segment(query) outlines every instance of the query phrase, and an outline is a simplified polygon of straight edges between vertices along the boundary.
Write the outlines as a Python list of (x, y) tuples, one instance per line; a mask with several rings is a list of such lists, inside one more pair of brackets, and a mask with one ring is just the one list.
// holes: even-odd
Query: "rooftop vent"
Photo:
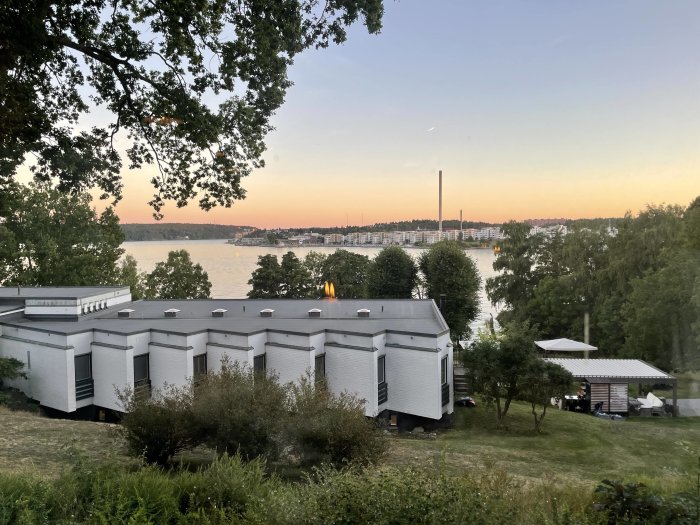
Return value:
[(216, 309), (211, 312), (213, 318), (214, 317), (224, 317), (224, 313), (228, 310), (221, 308), (217, 309)]
[(119, 318), (130, 318), (135, 310), (131, 309), (123, 309), (117, 312), (117, 314)]
[(312, 309), (308, 310), (308, 316), (311, 317), (320, 317), (322, 311), (323, 310), (314, 308), (315, 309)]
[(178, 312), (181, 311), (178, 309), (172, 308), (164, 311), (164, 316), (167, 317), (176, 317)]
[(274, 311), (273, 309), (264, 309), (260, 311), (260, 316), (263, 317), (272, 317), (272, 315)]
[(357, 310), (357, 316), (360, 317), (369, 317), (370, 315), (370, 310), (368, 309), (361, 309)]

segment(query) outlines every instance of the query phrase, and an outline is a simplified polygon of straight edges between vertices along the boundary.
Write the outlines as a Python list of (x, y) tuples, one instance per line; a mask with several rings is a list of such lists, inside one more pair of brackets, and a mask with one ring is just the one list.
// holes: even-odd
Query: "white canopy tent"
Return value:
[(538, 341), (534, 343), (542, 349), (548, 352), (584, 352), (597, 350), (597, 347), (592, 346), (585, 343), (580, 342), (564, 338), (559, 339)]

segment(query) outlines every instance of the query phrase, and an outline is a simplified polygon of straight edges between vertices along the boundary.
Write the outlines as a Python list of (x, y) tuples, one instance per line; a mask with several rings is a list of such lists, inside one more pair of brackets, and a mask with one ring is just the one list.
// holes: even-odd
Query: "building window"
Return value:
[(149, 364), (149, 354), (145, 354), (134, 357), (134, 395), (137, 397), (150, 397), (151, 392), (151, 388)]
[(91, 354), (85, 354), (83, 355), (75, 356), (74, 361), (75, 380), (76, 400), (81, 400), (94, 396), (94, 383), (92, 377), (92, 371)]
[(325, 379), (325, 354), (315, 356), (315, 381), (320, 381)]
[(448, 357), (446, 356), (441, 359), (441, 398), (442, 406), (449, 404), (450, 396), (450, 387), (448, 383)]
[(203, 355), (193, 356), (193, 377), (195, 381), (200, 379), (207, 374), (207, 354), (201, 354)]
[(378, 384), (380, 384), (386, 382), (385, 373), (385, 356), (380, 356), (378, 359)]
[(265, 373), (266, 369), (266, 356), (267, 355), (264, 354), (257, 356), (254, 357), (254, 364), (253, 368), (255, 373)]
[(378, 359), (378, 404), (385, 403), (388, 399), (388, 386), (386, 382), (385, 356), (379, 356)]

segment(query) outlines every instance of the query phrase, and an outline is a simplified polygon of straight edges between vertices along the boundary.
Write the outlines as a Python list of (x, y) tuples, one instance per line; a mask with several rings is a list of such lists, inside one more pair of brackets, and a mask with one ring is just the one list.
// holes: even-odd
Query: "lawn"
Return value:
[[(525, 482), (542, 481), (585, 487), (586, 491), (604, 478), (639, 480), (671, 490), (696, 478), (700, 452), (700, 418), (637, 418), (616, 422), (579, 414), (554, 410), (549, 411), (544, 421), (544, 434), (534, 434), (529, 406), (517, 403), (506, 418), (507, 430), (496, 430), (494, 411), (482, 405), (474, 409), (457, 408), (455, 428), (439, 432), (437, 439), (420, 439), (399, 436), (391, 438), (386, 464), (443, 468), (452, 473), (474, 470), (504, 471)], [(35, 414), (0, 407), (0, 470), (7, 472), (31, 473), (46, 477), (55, 477), (61, 470), (75, 461), (76, 454), (99, 461), (136, 462), (126, 456), (124, 447), (112, 424), (43, 418)]]
[(471, 469), (496, 468), (516, 476), (524, 481), (544, 480), (588, 487), (604, 479), (641, 479), (668, 489), (686, 484), (697, 475), (700, 452), (700, 418), (635, 418), (622, 421), (605, 420), (586, 415), (556, 410), (548, 411), (544, 423), (543, 434), (535, 435), (529, 406), (518, 403), (513, 406), (506, 419), (507, 430), (496, 430), (494, 410), (482, 405), (473, 409), (457, 408), (455, 429), (440, 432), (436, 440), (425, 440), (398, 436), (392, 439), (388, 463), (409, 465), (426, 464), (444, 465), (448, 472), (458, 472)]
[(76, 461), (76, 455), (99, 461), (135, 461), (126, 457), (124, 448), (114, 426), (102, 423), (45, 418), (25, 411), (12, 411), (0, 405), (0, 471), (8, 472), (34, 474), (44, 477), (56, 477), (62, 469)]

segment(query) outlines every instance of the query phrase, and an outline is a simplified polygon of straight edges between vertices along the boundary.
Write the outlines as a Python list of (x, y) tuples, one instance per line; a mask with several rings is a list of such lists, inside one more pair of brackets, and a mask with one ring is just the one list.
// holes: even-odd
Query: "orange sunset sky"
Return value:
[[(465, 220), (496, 222), (524, 218), (621, 216), (628, 210), (636, 212), (649, 203), (688, 205), (700, 192), (700, 3), (694, 0), (667, 2), (636, 0), (568, 2), (474, 0), (469, 2), (407, 0), (387, 3), (383, 33), (369, 37), (361, 25), (351, 28), (347, 44), (300, 55), (290, 70), (291, 86), (285, 103), (273, 119), (276, 130), (267, 137), (266, 166), (242, 181), (248, 197), (231, 208), (202, 212), (193, 204), (183, 209), (166, 206), (164, 222), (200, 222), (275, 227), (354, 225), (406, 219), (437, 217), (437, 170), (444, 170), (444, 218), (458, 218), (462, 208)], [(123, 173), (127, 191), (116, 211), (123, 222), (151, 222), (149, 170)]]

